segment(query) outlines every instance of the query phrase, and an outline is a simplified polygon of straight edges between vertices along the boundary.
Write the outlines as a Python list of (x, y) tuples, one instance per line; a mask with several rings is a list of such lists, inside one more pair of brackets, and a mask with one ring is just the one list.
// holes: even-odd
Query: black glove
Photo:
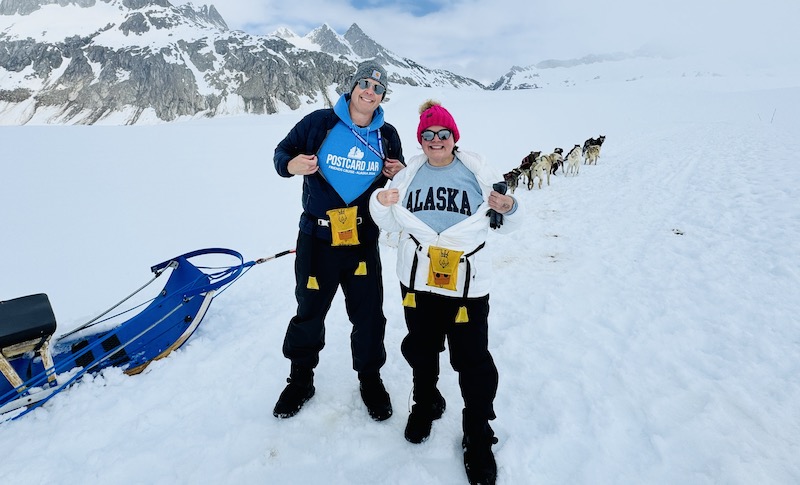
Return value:
[[(496, 229), (500, 227), (503, 223), (503, 215), (492, 209), (487, 210), (487, 215), (490, 219), (490, 226), (492, 229)], [(493, 190), (497, 192), (505, 195), (507, 190), (507, 184), (503, 181), (504, 182), (493, 183)]]

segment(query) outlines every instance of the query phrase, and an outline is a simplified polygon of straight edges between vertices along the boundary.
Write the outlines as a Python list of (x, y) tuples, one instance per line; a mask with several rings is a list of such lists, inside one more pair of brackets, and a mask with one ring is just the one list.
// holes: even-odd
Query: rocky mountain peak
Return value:
[[(383, 64), (393, 85), (436, 86), (485, 89), (479, 82), (441, 70), (432, 70), (386, 50), (353, 23), (343, 37), (325, 23), (302, 38), (285, 28), (272, 35), (254, 35), (231, 30), (214, 6), (171, 5), (168, 0), (0, 0), (0, 14), (25, 16), (24, 21), (14, 22), (0, 33), (0, 124), (52, 123), (56, 124), (135, 123), (175, 120), (179, 118), (247, 113), (270, 114), (285, 108), (296, 109), (303, 103), (333, 104), (331, 88), (341, 89), (361, 61), (376, 58)], [(53, 29), (54, 7), (62, 25), (72, 26), (68, 32)]]
[(354, 53), (360, 57), (369, 58), (376, 58), (387, 59), (386, 50), (361, 30), (361, 28), (354, 22), (349, 28), (344, 35), (344, 39), (351, 45)]
[(342, 37), (338, 34), (327, 24), (323, 24), (323, 25), (312, 31), (306, 36), (307, 39), (320, 47), (323, 52), (336, 55), (348, 55), (353, 53)]
[(294, 39), (298, 38), (298, 35), (290, 29), (286, 27), (281, 27), (271, 34), (287, 40)]
[(226, 22), (213, 5), (194, 7), (194, 8), (190, 5), (184, 5), (177, 8), (185, 18), (193, 20), (199, 23), (206, 23), (221, 30), (230, 30)]

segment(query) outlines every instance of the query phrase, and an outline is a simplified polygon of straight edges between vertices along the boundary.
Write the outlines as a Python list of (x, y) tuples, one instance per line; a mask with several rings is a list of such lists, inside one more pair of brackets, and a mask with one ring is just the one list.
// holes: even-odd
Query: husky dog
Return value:
[(531, 151), (530, 154), (526, 155), (522, 160), (520, 164), (519, 168), (523, 170), (527, 169), (533, 165), (541, 153), (540, 151)]
[(581, 148), (579, 144), (576, 144), (570, 151), (566, 157), (567, 167), (565, 171), (564, 170), (565, 175), (571, 174), (578, 175), (581, 158)]
[(582, 151), (582, 155), (585, 156), (587, 151), (588, 147), (594, 145), (600, 147), (603, 143), (605, 139), (605, 135), (600, 135), (597, 139), (591, 138), (587, 139), (584, 143)]
[(539, 178), (538, 187), (541, 190), (543, 180), (546, 176), (548, 187), (550, 184), (550, 171), (552, 166), (551, 157), (550, 155), (543, 155), (537, 158), (536, 162), (531, 171), (531, 177), (528, 186), (529, 191), (534, 185), (534, 178)]
[(563, 155), (563, 148), (555, 148), (553, 153), (549, 155), (551, 164), (550, 174), (555, 175), (558, 169), (561, 167), (563, 173), (563, 164), (564, 160)]
[(520, 173), (522, 178), (522, 182), (527, 185), (530, 190), (531, 180), (531, 174), (532, 168), (537, 158), (540, 156), (541, 152), (539, 151), (531, 151), (529, 155), (527, 155), (523, 158), (519, 167)]
[(514, 194), (514, 192), (518, 185), (519, 181), (519, 177), (521, 176), (522, 172), (519, 168), (515, 168), (505, 174), (504, 175), (504, 179), (510, 192), (510, 194)]
[(597, 160), (599, 157), (600, 149), (600, 145), (590, 145), (586, 150), (585, 159), (584, 163), (589, 165), (596, 164)]

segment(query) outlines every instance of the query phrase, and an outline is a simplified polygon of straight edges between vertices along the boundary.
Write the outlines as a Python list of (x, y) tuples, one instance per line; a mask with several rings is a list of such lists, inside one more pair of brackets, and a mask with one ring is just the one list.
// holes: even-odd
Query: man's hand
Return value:
[(386, 158), (388, 159), (384, 159), (384, 165), (382, 171), (383, 175), (391, 179), (401, 170), (406, 167), (397, 159), (390, 159)]
[(318, 160), (316, 155), (307, 155), (301, 154), (290, 160), (287, 166), (288, 172), (294, 175), (310, 175), (315, 173), (319, 170)]

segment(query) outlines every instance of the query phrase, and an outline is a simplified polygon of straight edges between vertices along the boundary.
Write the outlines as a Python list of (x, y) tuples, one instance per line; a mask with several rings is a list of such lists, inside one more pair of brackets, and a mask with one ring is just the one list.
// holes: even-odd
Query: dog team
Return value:
[(550, 175), (555, 175), (560, 168), (565, 175), (578, 175), (582, 159), (584, 164), (596, 165), (600, 153), (600, 149), (605, 139), (605, 135), (601, 135), (597, 138), (588, 138), (582, 146), (577, 144), (563, 157), (563, 148), (555, 148), (552, 153), (543, 155), (540, 151), (532, 151), (523, 158), (519, 166), (504, 174), (505, 181), (512, 195), (521, 182), (530, 191), (536, 184), (540, 190), (544, 181), (550, 186)]

